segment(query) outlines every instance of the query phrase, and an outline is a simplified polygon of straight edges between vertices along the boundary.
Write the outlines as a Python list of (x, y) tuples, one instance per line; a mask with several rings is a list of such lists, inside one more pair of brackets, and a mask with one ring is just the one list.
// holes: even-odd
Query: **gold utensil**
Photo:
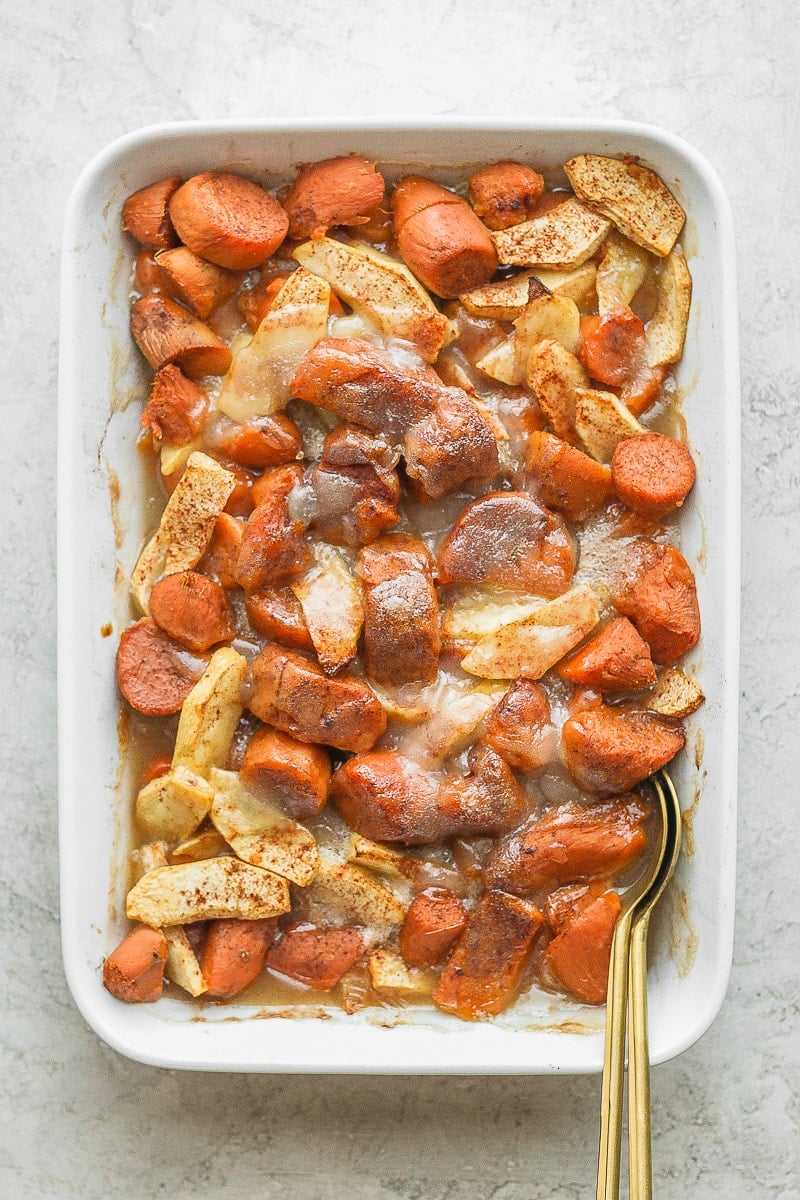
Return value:
[(650, 1096), (650, 1071), (648, 1037), (647, 986), (647, 944), (650, 916), (674, 872), (680, 854), (682, 826), (679, 799), (669, 776), (664, 770), (661, 781), (655, 776), (653, 783), (669, 834), (667, 851), (653, 887), (636, 909), (631, 936), (628, 979), (629, 995), (628, 1022), (628, 1111), (629, 1189), (630, 1200), (652, 1200), (652, 1186)]
[[(636, 944), (636, 982), (632, 999), (636, 1001), (635, 1064), (629, 1091), (629, 1109), (633, 1150), (637, 1186), (649, 1186), (650, 1154), (649, 1093), (649, 1064), (647, 1060), (646, 963), (647, 929), (652, 908), (662, 893), (674, 869), (680, 846), (680, 810), (675, 790), (666, 772), (661, 772), (663, 783), (656, 776), (651, 780), (659, 803), (661, 826), (652, 866), (627, 890), (625, 906), (616, 924), (612, 941), (608, 983), (601, 1107), (601, 1121), (596, 1200), (618, 1200), (619, 1192), (627, 1006), (632, 942)], [(639, 1191), (636, 1200), (645, 1200), (650, 1191)], [(640, 1123), (639, 1116), (645, 1109), (645, 1121)]]

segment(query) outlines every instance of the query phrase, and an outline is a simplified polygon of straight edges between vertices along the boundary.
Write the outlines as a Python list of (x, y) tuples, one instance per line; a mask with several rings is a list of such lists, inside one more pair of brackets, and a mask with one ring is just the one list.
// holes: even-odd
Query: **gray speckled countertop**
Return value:
[(0, 330), (4, 344), (0, 644), (0, 705), (5, 787), (1, 838), (0, 1197), (4, 1200), (149, 1200), (153, 1197), (280, 1200), (522, 1200), (593, 1195), (599, 1081), (593, 1078), (385, 1079), (183, 1075), (136, 1065), (104, 1046), (85, 1025), (67, 994), (60, 964), (56, 833), (54, 487), (58, 251), (64, 201), (81, 166), (107, 141), (136, 126), (174, 118), (469, 113), (503, 115), (629, 117), (663, 125), (691, 140), (716, 165), (733, 203), (738, 235), (743, 371), (744, 463), (743, 649), (738, 927), (730, 992), (716, 1023), (698, 1045), (653, 1073), (656, 1194), (665, 1200), (800, 1196), (797, 864), (800, 857), (797, 610), (800, 606), (800, 441), (798, 437), (800, 309), (799, 26), (792, 0), (710, 0), (703, 7), (674, 0), (489, 4), (432, 0), (328, 2), (195, 0), (17, 4), (0, 0), (3, 276)]

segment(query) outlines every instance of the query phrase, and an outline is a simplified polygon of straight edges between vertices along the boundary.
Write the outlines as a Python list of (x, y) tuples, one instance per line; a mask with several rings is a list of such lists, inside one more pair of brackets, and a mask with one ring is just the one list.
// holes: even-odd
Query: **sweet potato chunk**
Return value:
[(267, 955), (267, 964), (270, 969), (322, 991), (330, 991), (364, 953), (366, 945), (362, 932), (354, 927), (325, 928), (309, 924), (297, 923), (286, 929)]
[(260, 186), (241, 176), (229, 172), (209, 171), (194, 175), (172, 195), (169, 207), (171, 220), (182, 241), (196, 254), (220, 266), (235, 270), (247, 270), (261, 265), (281, 244), (288, 230), (288, 217), (278, 202)]
[(498, 266), (497, 252), (487, 229), (464, 200), (454, 193), (421, 176), (408, 175), (398, 182), (391, 197), (399, 252), (411, 271), (436, 295), (452, 298), (488, 282)]
[(558, 665), (558, 674), (568, 680), (604, 693), (620, 691), (639, 690), (655, 684), (656, 674), (647, 645), (627, 618), (619, 616), (591, 635), (586, 642)]
[(276, 917), (257, 920), (244, 920), (230, 918), (210, 921), (200, 960), (202, 973), (208, 987), (206, 994), (209, 999), (230, 999), (245, 989), (260, 976), (265, 966), (268, 950), (274, 937), (277, 924)]
[(300, 603), (289, 585), (265, 587), (245, 596), (245, 606), (249, 622), (257, 633), (296, 649), (313, 650), (313, 643)]
[(447, 389), (442, 396), (436, 408), (418, 421), (408, 431), (404, 445), (407, 475), (413, 480), (423, 500), (435, 500), (455, 490), (467, 481), (493, 478), (499, 468), (498, 444), (491, 427), (469, 397), (457, 389)]
[(302, 522), (291, 519), (285, 499), (274, 496), (256, 507), (247, 521), (235, 571), (236, 581), (248, 592), (301, 574), (311, 563), (311, 555)]
[(544, 962), (556, 980), (569, 992), (586, 1003), (601, 1004), (606, 998), (613, 932), (621, 910), (620, 896), (615, 892), (609, 890), (581, 909), (547, 947), (544, 954)]
[(645, 349), (645, 330), (641, 319), (625, 305), (602, 316), (585, 316), (581, 322), (581, 340), (580, 357), (593, 379), (610, 386), (621, 387), (636, 377), (644, 363)]
[(440, 583), (483, 583), (527, 590), (551, 599), (566, 591), (574, 569), (574, 556), (571, 538), (561, 518), (540, 507), (531, 497), (519, 492), (495, 492), (482, 497), (467, 506), (442, 544), (439, 554), (438, 575)]
[(323, 540), (336, 545), (358, 547), (370, 542), (400, 521), (397, 505), (402, 491), (395, 468), (398, 456), (383, 440), (356, 426), (346, 424), (336, 428), (326, 437), (320, 460), (312, 472), (311, 480), (321, 512), (314, 522), (314, 530)]
[(132, 335), (142, 353), (156, 371), (174, 362), (190, 379), (196, 380), (207, 375), (223, 375), (228, 369), (232, 360), (230, 348), (211, 328), (181, 305), (170, 299), (156, 293), (150, 293), (136, 302), (131, 311), (130, 325)]
[(466, 913), (463, 902), (445, 888), (431, 887), (417, 894), (412, 901), (399, 934), (399, 945), (402, 956), (407, 966), (426, 969), (440, 964), (446, 956), (461, 933), (466, 922)]
[(245, 424), (229, 424), (222, 432), (217, 441), (217, 449), (222, 458), (247, 468), (262, 470), (294, 462), (302, 454), (303, 446), (302, 434), (298, 428), (285, 414), (277, 413), (272, 416), (257, 418)]
[(484, 736), (486, 741), (511, 767), (523, 771), (534, 771), (545, 765), (551, 759), (556, 747), (556, 733), (551, 721), (550, 706), (545, 692), (536, 682), (521, 678), (508, 690), (490, 717)]
[(329, 678), (318, 665), (299, 653), (271, 644), (265, 647), (252, 665), (253, 687), (248, 707), (260, 719), (305, 742), (329, 745), (341, 750), (356, 752), (367, 751), (386, 730), (386, 716), (380, 702), (366, 683), (344, 672)]
[(618, 444), (611, 459), (611, 471), (615, 493), (630, 508), (641, 515), (659, 520), (681, 506), (695, 482), (695, 465), (688, 450), (679, 440), (656, 433), (647, 433), (638, 437), (625, 440)]
[(601, 793), (624, 793), (670, 761), (685, 743), (685, 736), (681, 728), (670, 720), (649, 712), (604, 707), (576, 713), (563, 725), (562, 740), (565, 762), (575, 782), (585, 791)]
[(486, 860), (484, 872), (487, 885), (523, 895), (532, 895), (547, 887), (579, 880), (605, 879), (626, 867), (644, 850), (646, 843), (644, 828), (646, 810), (639, 796), (631, 794), (614, 799), (584, 804), (570, 803), (545, 814), (520, 833), (515, 833), (493, 848)]
[(410, 426), (435, 409), (445, 388), (431, 370), (400, 369), (385, 351), (360, 340), (328, 337), (321, 339), (305, 357), (291, 385), (291, 395), (334, 413), (345, 421), (388, 436), (391, 440), (401, 441)]
[(223, 588), (231, 588), (237, 586), (234, 573), (243, 536), (244, 524), (229, 514), (224, 512), (217, 517), (209, 543), (205, 552), (197, 565), (198, 570), (219, 582)]
[(332, 225), (354, 226), (366, 224), (368, 218), (366, 214), (382, 201), (385, 188), (384, 178), (376, 171), (374, 164), (355, 154), (302, 165), (283, 203), (289, 218), (289, 236), (296, 241), (323, 237)]
[(547, 432), (535, 431), (529, 436), (526, 460), (526, 485), (534, 489), (540, 501), (549, 508), (564, 513), (570, 520), (581, 521), (606, 503), (611, 493), (611, 473), (608, 467), (599, 463), (565, 441)]
[(167, 943), (162, 931), (138, 924), (103, 962), (103, 982), (108, 991), (118, 998), (129, 1002), (153, 1002), (162, 995), (164, 972), (168, 955)]
[(280, 804), (289, 816), (301, 820), (314, 815), (322, 809), (326, 802), (331, 773), (331, 764), (325, 749), (301, 742), (275, 729), (263, 727), (253, 734), (245, 752), (240, 771), (240, 778), (253, 793), (263, 792)]
[(181, 654), (181, 648), (149, 618), (144, 618), (125, 629), (121, 637), (116, 658), (117, 681), (122, 694), (132, 707), (148, 716), (165, 716), (179, 711), (195, 684), (200, 673), (187, 664)]
[(359, 834), (377, 841), (398, 841), (407, 844), (421, 844), (460, 835), (494, 834), (511, 828), (521, 819), (526, 807), (526, 797), (505, 762), (489, 746), (476, 744), (469, 756), (470, 774), (449, 773), (443, 777), (425, 769), (395, 751), (382, 750), (356, 756), (345, 763), (335, 772), (331, 784), (331, 797), (348, 824)]
[(543, 922), (543, 916), (535, 906), (516, 897), (492, 890), (485, 893), (469, 917), (466, 927), (443, 971), (432, 996), (436, 1006), (465, 1020), (474, 1020), (496, 1015), (503, 1011), (513, 1000), (528, 953)]
[(186, 571), (167, 576), (154, 585), (150, 598), (150, 606), (153, 619), (160, 628), (176, 641), (195, 653), (202, 653), (220, 642), (231, 640), (235, 635), (233, 616), (222, 587), (206, 576), (195, 571)]
[(440, 646), (437, 593), (433, 581), (433, 561), (423, 542), (404, 533), (384, 537), (364, 548), (359, 555), (357, 571), (364, 585), (364, 648), (367, 675), (381, 684), (398, 685), (413, 682), (429, 682), (436, 676)]
[(144, 246), (154, 249), (164, 249), (175, 245), (178, 240), (169, 215), (169, 202), (182, 183), (180, 176), (173, 176), (155, 182), (131, 194), (125, 201), (122, 211), (122, 227)]
[(156, 255), (156, 263), (167, 274), (171, 293), (204, 320), (235, 293), (243, 278), (242, 273), (229, 271), (196, 255), (186, 245), (162, 251)]
[(598, 898), (610, 890), (608, 880), (599, 880), (586, 883), (575, 883), (557, 889), (548, 896), (544, 909), (547, 922), (555, 935), (562, 933), (578, 915)]
[(470, 176), (468, 187), (469, 199), (475, 212), (488, 228), (495, 231), (508, 228), (530, 218), (534, 213), (538, 201), (544, 190), (545, 183), (543, 177), (530, 167), (516, 161), (500, 161), (481, 168)]
[(141, 425), (156, 437), (174, 445), (187, 445), (202, 432), (206, 422), (209, 402), (205, 389), (185, 376), (176, 365), (170, 364), (157, 371), (153, 383), (149, 400), (142, 414)]
[(669, 545), (648, 543), (641, 550), (639, 563), (632, 579), (622, 579), (615, 589), (612, 599), (618, 610), (631, 619), (650, 648), (653, 661), (661, 666), (673, 663), (697, 643), (700, 632), (700, 618), (694, 576), (687, 562), (677, 549)]

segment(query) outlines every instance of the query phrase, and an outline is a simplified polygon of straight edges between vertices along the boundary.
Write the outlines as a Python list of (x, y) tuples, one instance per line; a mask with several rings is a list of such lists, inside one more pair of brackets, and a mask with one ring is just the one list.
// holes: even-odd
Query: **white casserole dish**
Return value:
[[(704, 159), (685, 142), (656, 128), (627, 122), (492, 123), (441, 118), (431, 122), (346, 124), (182, 123), (139, 130), (112, 143), (87, 166), (73, 190), (66, 216), (63, 253), (59, 409), (58, 563), (59, 576), (58, 663), (62, 949), (69, 988), (85, 1019), (108, 1044), (137, 1060), (170, 1067), (250, 1071), (488, 1073), (592, 1072), (602, 1069), (602, 1011), (545, 994), (493, 1022), (470, 1025), (434, 1011), (380, 1009), (348, 1017), (336, 1007), (289, 1020), (272, 1010), (197, 1004), (167, 996), (154, 1005), (124, 1005), (102, 989), (100, 965), (123, 934), (131, 785), (121, 747), (120, 700), (115, 687), (114, 660), (119, 631), (130, 620), (123, 587), (146, 533), (136, 449), (139, 421), (144, 372), (128, 332), (128, 280), (134, 249), (120, 229), (120, 206), (128, 193), (162, 176), (226, 167), (276, 182), (299, 162), (355, 151), (377, 160), (392, 174), (391, 164), (452, 165), (514, 157), (551, 170), (576, 153), (637, 154), (660, 174), (688, 212), (683, 240), (695, 286), (687, 346), (677, 374), (699, 479), (680, 525), (683, 550), (696, 572), (704, 635), (690, 662), (709, 700), (688, 722), (688, 746), (672, 772), (689, 817), (687, 851), (654, 928), (650, 989), (651, 1051), (654, 1062), (673, 1057), (700, 1037), (716, 1015), (725, 993), (731, 962), (734, 906), (739, 604), (739, 399), (734, 245), (730, 208), (718, 179)], [(118, 485), (120, 499), (112, 513), (111, 493)]]

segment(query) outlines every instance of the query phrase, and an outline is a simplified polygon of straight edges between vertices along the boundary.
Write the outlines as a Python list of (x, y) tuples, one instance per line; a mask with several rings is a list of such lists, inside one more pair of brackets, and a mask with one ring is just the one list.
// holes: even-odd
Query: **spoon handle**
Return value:
[(618, 1200), (619, 1194), (625, 1055), (626, 1019), (632, 913), (629, 909), (621, 915), (614, 930), (609, 967), (601, 1106), (600, 1137), (596, 1196), (597, 1200)]
[(631, 936), (629, 963), (628, 1060), (628, 1134), (629, 1156), (629, 1200), (652, 1200), (650, 1072), (649, 1055), (647, 995), (647, 944), (650, 910), (634, 921)]

